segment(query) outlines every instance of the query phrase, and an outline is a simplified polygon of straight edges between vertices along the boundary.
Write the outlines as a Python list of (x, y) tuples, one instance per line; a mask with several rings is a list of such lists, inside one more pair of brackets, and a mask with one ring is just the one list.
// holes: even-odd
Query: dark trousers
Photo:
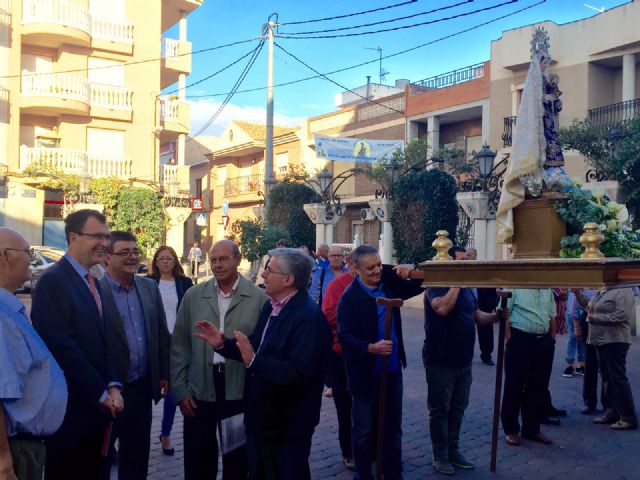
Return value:
[[(585, 365), (585, 371), (583, 381), (583, 398), (585, 406), (591, 407), (595, 409), (597, 407), (598, 399), (597, 389), (598, 383), (598, 372), (599, 370), (596, 349), (595, 345), (586, 344)], [(604, 410), (607, 408), (607, 403), (603, 384), (601, 387), (600, 401)], [(583, 325), (583, 334), (585, 338), (588, 333), (588, 324), (586, 321), (582, 323)]]
[(462, 368), (453, 368), (434, 366), (425, 366), (428, 391), (429, 430), (432, 444), (433, 461), (448, 461), (449, 453), (459, 449), (459, 437), (462, 421), (466, 407), (468, 406), (470, 389), (472, 381), (472, 371), (470, 365)]
[[(369, 396), (352, 396), (352, 440), (354, 460), (357, 473), (354, 479), (365, 480), (372, 480), (371, 468), (373, 453), (376, 449), (374, 442), (376, 435), (375, 429), (377, 424), (380, 375), (374, 375), (373, 390), (374, 394)], [(402, 477), (401, 450), (402, 431), (401, 427), (402, 415), (402, 392), (403, 388), (402, 371), (388, 374), (384, 432), (383, 457), (376, 460), (382, 462), (382, 471), (385, 479), (398, 479)]]
[(100, 453), (102, 448), (106, 425), (99, 425), (79, 436), (71, 438), (67, 434), (68, 428), (64, 422), (62, 428), (45, 442), (46, 449), (45, 480), (65, 480), (82, 478), (84, 480), (97, 480), (102, 478), (105, 460)]
[[(209, 402), (196, 400), (197, 407), (194, 418), (185, 417), (183, 429), (184, 447), (184, 468), (185, 480), (212, 480), (217, 478), (218, 468), (218, 444), (217, 440), (218, 422), (223, 419), (239, 414), (243, 411), (243, 400), (225, 401), (224, 371), (218, 372), (215, 366), (214, 383), (217, 402)], [(243, 446), (222, 457), (223, 471), (223, 480), (241, 480), (247, 478), (247, 471), (246, 448)]]
[(494, 347), (494, 334), (493, 325), (477, 325), (478, 342), (482, 360), (487, 361), (491, 359), (492, 354)]
[(609, 407), (614, 409), (622, 421), (638, 425), (632, 393), (626, 373), (626, 358), (629, 347), (628, 343), (610, 343), (596, 346), (597, 354), (603, 381), (604, 389)]
[(9, 446), (13, 463), (13, 470), (16, 476), (20, 480), (42, 480), (46, 457), (46, 449), (43, 441), (34, 439), (22, 438), (18, 436), (8, 438)]
[(247, 455), (249, 459), (250, 480), (310, 480), (309, 460), (313, 430), (306, 436), (290, 439), (279, 439), (259, 437), (254, 435), (247, 435)]
[(346, 374), (342, 356), (332, 352), (331, 361), (331, 375), (333, 382), (333, 398), (337, 413), (339, 442), (343, 458), (352, 458), (351, 431), (351, 420), (352, 400), (347, 388)]
[(118, 453), (118, 480), (143, 480), (147, 478), (150, 447), (150, 437), (152, 418), (152, 387), (149, 378), (126, 384), (122, 391), (124, 403), (124, 409), (117, 417), (114, 423), (111, 439), (112, 446), (117, 438), (119, 440)]
[(165, 397), (163, 401), (163, 413), (161, 425), (161, 435), (165, 437), (169, 437), (171, 433), (175, 416), (177, 406), (174, 399), (172, 394), (169, 392)]
[(506, 345), (505, 354), (505, 370), (504, 393), (501, 412), (501, 417), (503, 428), (506, 434), (516, 434), (520, 432), (519, 416), (522, 411), (522, 433), (526, 436), (531, 436), (540, 433), (540, 419), (544, 413), (545, 399), (551, 370), (555, 342), (547, 335), (533, 335), (511, 328), (511, 336)]

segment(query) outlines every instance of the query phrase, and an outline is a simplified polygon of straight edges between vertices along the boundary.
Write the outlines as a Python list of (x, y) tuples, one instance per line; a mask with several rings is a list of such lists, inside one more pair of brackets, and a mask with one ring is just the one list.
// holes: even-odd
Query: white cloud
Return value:
[[(201, 135), (219, 135), (232, 120), (238, 120), (264, 124), (266, 120), (266, 109), (263, 107), (240, 106), (229, 103), (215, 120)], [(190, 102), (191, 106), (191, 134), (198, 132), (216, 111), (222, 103), (214, 100), (200, 99), (199, 100)], [(274, 113), (274, 122), (277, 125), (290, 126), (299, 126), (303, 119), (280, 114)]]

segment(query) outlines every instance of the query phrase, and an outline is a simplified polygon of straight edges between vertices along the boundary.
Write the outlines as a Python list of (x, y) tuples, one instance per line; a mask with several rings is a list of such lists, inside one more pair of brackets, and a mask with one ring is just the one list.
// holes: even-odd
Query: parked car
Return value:
[(33, 276), (32, 280), (25, 282), (21, 288), (21, 290), (28, 291), (35, 287), (38, 279), (43, 272), (52, 265), (64, 255), (65, 251), (56, 247), (42, 246), (33, 246), (34, 252), (34, 258), (31, 263), (30, 268)]

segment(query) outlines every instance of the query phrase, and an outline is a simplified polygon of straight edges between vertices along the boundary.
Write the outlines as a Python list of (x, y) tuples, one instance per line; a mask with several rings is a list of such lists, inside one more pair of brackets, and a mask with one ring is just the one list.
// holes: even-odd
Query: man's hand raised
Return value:
[(224, 345), (225, 337), (223, 333), (215, 326), (211, 323), (203, 320), (204, 321), (198, 321), (195, 325), (199, 332), (194, 334), (197, 338), (205, 340), (212, 348), (216, 349), (220, 348)]

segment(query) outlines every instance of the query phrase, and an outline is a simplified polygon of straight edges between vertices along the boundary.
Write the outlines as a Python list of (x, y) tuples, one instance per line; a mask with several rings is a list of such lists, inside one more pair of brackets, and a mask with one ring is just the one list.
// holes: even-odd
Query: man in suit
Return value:
[[(254, 329), (260, 312), (267, 299), (265, 293), (238, 273), (241, 256), (238, 248), (231, 240), (221, 240), (212, 247), (209, 256), (214, 278), (189, 289), (184, 296), (178, 312), (171, 345), (172, 393), (184, 417), (184, 471), (186, 480), (216, 478), (218, 469), (218, 443), (216, 437), (216, 425), (222, 420), (243, 413), (243, 394), (246, 368), (241, 361), (227, 360), (211, 351), (206, 344), (194, 336), (197, 331), (195, 325), (199, 320), (208, 319), (218, 328), (230, 336), (237, 330), (249, 336)], [(223, 480), (246, 480), (248, 471), (245, 447), (239, 447), (222, 456)]]
[(118, 480), (146, 480), (148, 467), (152, 413), (152, 400), (157, 403), (169, 390), (169, 358), (170, 336), (167, 328), (164, 310), (158, 286), (153, 280), (136, 275), (140, 256), (136, 237), (129, 232), (116, 231), (111, 234), (111, 245), (105, 258), (106, 274), (99, 282), (103, 296), (103, 309), (107, 327), (109, 347), (118, 369), (119, 377), (124, 379), (123, 393), (125, 408), (114, 424), (112, 439), (119, 438), (118, 463)]
[(80, 473), (83, 479), (99, 479), (103, 463), (101, 452), (105, 438), (109, 435), (110, 418), (122, 411), (124, 405), (120, 390), (122, 384), (107, 346), (107, 333), (103, 312), (100, 289), (95, 280), (89, 273), (89, 269), (102, 261), (109, 246), (110, 234), (106, 219), (99, 211), (84, 209), (68, 215), (65, 220), (65, 231), (68, 247), (66, 254), (40, 277), (33, 300), (31, 316), (34, 326), (63, 370), (69, 391), (66, 413), (61, 428), (46, 442), (47, 452), (45, 480), (77, 478)]
[(248, 459), (251, 479), (310, 480), (309, 458), (312, 436), (319, 419), (325, 370), (330, 352), (331, 338), (329, 327), (317, 304), (309, 296), (307, 288), (314, 263), (312, 258), (294, 248), (282, 248), (269, 251), (271, 259), (263, 274), (266, 292), (271, 301), (264, 306), (254, 332), (248, 337), (238, 330), (232, 338), (225, 338), (225, 334), (210, 322), (200, 321), (195, 325), (202, 332), (198, 335), (223, 356), (242, 361), (246, 367), (248, 376), (245, 391), (246, 407), (244, 421), (246, 431)]
[(388, 356), (387, 396), (386, 400), (384, 456), (376, 460), (382, 462), (382, 471), (385, 479), (402, 479), (401, 450), (402, 390), (402, 368), (407, 366), (402, 334), (400, 310), (394, 307), (392, 317), (391, 340), (384, 340), (385, 307), (376, 305), (376, 297), (408, 299), (422, 292), (421, 280), (407, 280), (413, 265), (400, 265), (393, 268), (383, 268), (377, 249), (368, 245), (362, 245), (352, 252), (351, 260), (357, 271), (357, 276), (343, 294), (338, 306), (338, 339), (342, 347), (349, 390), (352, 396), (352, 439), (354, 460), (357, 473), (355, 477), (363, 480), (372, 478), (371, 471), (374, 432), (383, 356)]

